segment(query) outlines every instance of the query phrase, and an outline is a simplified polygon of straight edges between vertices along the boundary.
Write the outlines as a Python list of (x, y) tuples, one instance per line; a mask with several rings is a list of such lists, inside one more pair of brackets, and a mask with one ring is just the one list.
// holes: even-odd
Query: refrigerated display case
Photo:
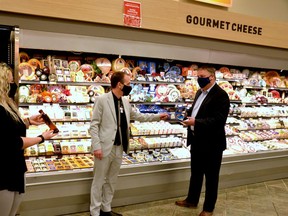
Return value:
[[(213, 63), (222, 55), (222, 62), (230, 53), (222, 52), (218, 52), (214, 50), (196, 49), (163, 44), (158, 44), (146, 42), (129, 41), (118, 39), (113, 39), (97, 37), (91, 37), (69, 34), (65, 34), (27, 30), (22, 30), (20, 34), (20, 49), (27, 49), (52, 50), (73, 50), (74, 53), (81, 52), (107, 53), (117, 55), (143, 56), (151, 54), (152, 57), (159, 58), (185, 60), (191, 60), (188, 54), (195, 53), (195, 61), (200, 62)], [(87, 211), (89, 204), (90, 185), (92, 180), (92, 168), (85, 168), (81, 169), (65, 170), (49, 172), (41, 172), (27, 173), (27, 192), (20, 209), (21, 215), (48, 215), (67, 214), (73, 212)], [(181, 159), (170, 161), (161, 161), (150, 163), (141, 163), (126, 165), (122, 165), (120, 172), (115, 195), (113, 202), (113, 206), (118, 206), (166, 198), (172, 197), (183, 196), (187, 193), (188, 183), (190, 176), (190, 159)], [(287, 177), (288, 169), (287, 165), (288, 159), (288, 150), (275, 150), (270, 151), (232, 155), (224, 156), (222, 164), (220, 186), (221, 188), (278, 178)], [(254, 66), (259, 66), (255, 59), (261, 60), (266, 63), (271, 61), (271, 67), (285, 64), (283, 60), (258, 57), (252, 57), (248, 55), (245, 63)], [(237, 58), (237, 53), (232, 57)], [(132, 47), (135, 49), (126, 49)], [(170, 49), (174, 51), (169, 53)], [(205, 154), (202, 159), (205, 160)], [(206, 57), (210, 55), (210, 59)], [(211, 59), (214, 55), (215, 59)]]

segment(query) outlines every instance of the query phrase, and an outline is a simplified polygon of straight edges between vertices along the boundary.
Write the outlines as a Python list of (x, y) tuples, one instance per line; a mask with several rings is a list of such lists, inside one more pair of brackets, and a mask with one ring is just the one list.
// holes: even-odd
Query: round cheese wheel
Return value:
[(19, 55), (20, 63), (24, 62), (28, 62), (29, 61), (29, 57), (27, 53), (23, 52), (20, 52)]
[(19, 71), (19, 78), (23, 80), (32, 80), (36, 77), (34, 77), (35, 73), (34, 69), (29, 63), (25, 62), (21, 63), (20, 62), (18, 69), (19, 67), (18, 73)]
[(223, 73), (230, 73), (230, 71), (228, 67), (222, 67), (218, 70), (221, 71)]
[(34, 66), (34, 69), (38, 68), (42, 68), (42, 66), (41, 62), (37, 59), (35, 58), (33, 58), (28, 61), (28, 62), (33, 68)]
[(109, 73), (111, 69), (111, 62), (106, 58), (97, 58), (95, 61), (97, 66), (102, 72), (105, 75)]
[(134, 80), (137, 78), (138, 72), (142, 71), (141, 70), (141, 68), (139, 67), (135, 67), (135, 69), (134, 67), (132, 71), (132, 75), (131, 79)]
[(119, 71), (124, 72), (128, 75), (131, 76), (132, 74), (129, 68), (128, 67), (124, 67)]
[(167, 94), (167, 89), (168, 91), (167, 85), (163, 84), (159, 85), (156, 87), (156, 96), (158, 97), (162, 96), (166, 96)]
[(171, 89), (168, 94), (168, 98), (170, 102), (175, 102), (180, 96), (181, 95), (179, 90), (177, 89)]
[(75, 60), (71, 60), (70, 62), (69, 60), (68, 67), (70, 70), (70, 71), (75, 72), (79, 71), (80, 67), (80, 66), (79, 62)]
[[(105, 93), (105, 90), (102, 86), (98, 85), (90, 85), (92, 86), (88, 87), (87, 92), (90, 96), (97, 95), (101, 95)], [(93, 95), (92, 93), (93, 91)]]
[(84, 73), (85, 79), (90, 79), (88, 78), (92, 79), (94, 76), (94, 70), (92, 66), (93, 65), (88, 64), (84, 64), (80, 66), (80, 70)]
[(19, 96), (23, 96), (28, 97), (29, 95), (29, 91), (30, 91), (28, 86), (20, 86), (19, 89)]
[(125, 67), (125, 63), (126, 64), (124, 59), (120, 58), (118, 58), (112, 62), (112, 69), (114, 72), (119, 71), (124, 67)]

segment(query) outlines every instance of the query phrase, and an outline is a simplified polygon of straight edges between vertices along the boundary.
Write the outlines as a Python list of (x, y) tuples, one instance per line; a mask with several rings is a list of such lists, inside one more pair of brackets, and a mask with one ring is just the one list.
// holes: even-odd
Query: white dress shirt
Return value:
[[(208, 94), (209, 92), (215, 84), (215, 82), (210, 88), (205, 91), (204, 92), (201, 88), (201, 92), (202, 91), (198, 98), (195, 102), (195, 104), (192, 111), (191, 116), (191, 117), (195, 118), (195, 117), (197, 114), (201, 106), (201, 105)], [(189, 127), (192, 129), (190, 130), (194, 131), (194, 125), (193, 125)]]

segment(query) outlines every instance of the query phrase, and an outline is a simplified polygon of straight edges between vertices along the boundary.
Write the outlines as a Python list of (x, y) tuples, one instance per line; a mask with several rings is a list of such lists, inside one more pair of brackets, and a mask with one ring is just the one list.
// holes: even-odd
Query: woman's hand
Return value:
[(42, 114), (37, 114), (39, 115), (34, 115), (30, 117), (29, 118), (28, 120), (31, 125), (40, 125), (44, 123), (44, 121), (41, 115)]
[(53, 133), (53, 130), (50, 130), (43, 132), (42, 135), (46, 141), (47, 140), (50, 139), (57, 135), (57, 133)]

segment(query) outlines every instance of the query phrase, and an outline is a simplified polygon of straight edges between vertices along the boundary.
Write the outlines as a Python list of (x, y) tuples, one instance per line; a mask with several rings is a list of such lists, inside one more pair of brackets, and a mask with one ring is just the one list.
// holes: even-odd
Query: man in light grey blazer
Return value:
[(122, 161), (123, 149), (127, 154), (129, 151), (129, 128), (130, 120), (145, 121), (155, 121), (164, 120), (169, 116), (165, 113), (161, 114), (145, 114), (139, 113), (133, 110), (127, 98), (121, 97), (129, 95), (131, 90), (130, 81), (130, 75), (123, 72), (115, 72), (111, 78), (111, 86), (112, 90), (110, 92), (100, 96), (95, 101), (90, 129), (92, 152), (94, 156), (94, 176), (91, 188), (91, 193), (90, 214), (93, 216), (112, 216), (116, 215), (121, 216), (121, 214), (111, 211), (111, 204), (113, 197), (116, 183)]

